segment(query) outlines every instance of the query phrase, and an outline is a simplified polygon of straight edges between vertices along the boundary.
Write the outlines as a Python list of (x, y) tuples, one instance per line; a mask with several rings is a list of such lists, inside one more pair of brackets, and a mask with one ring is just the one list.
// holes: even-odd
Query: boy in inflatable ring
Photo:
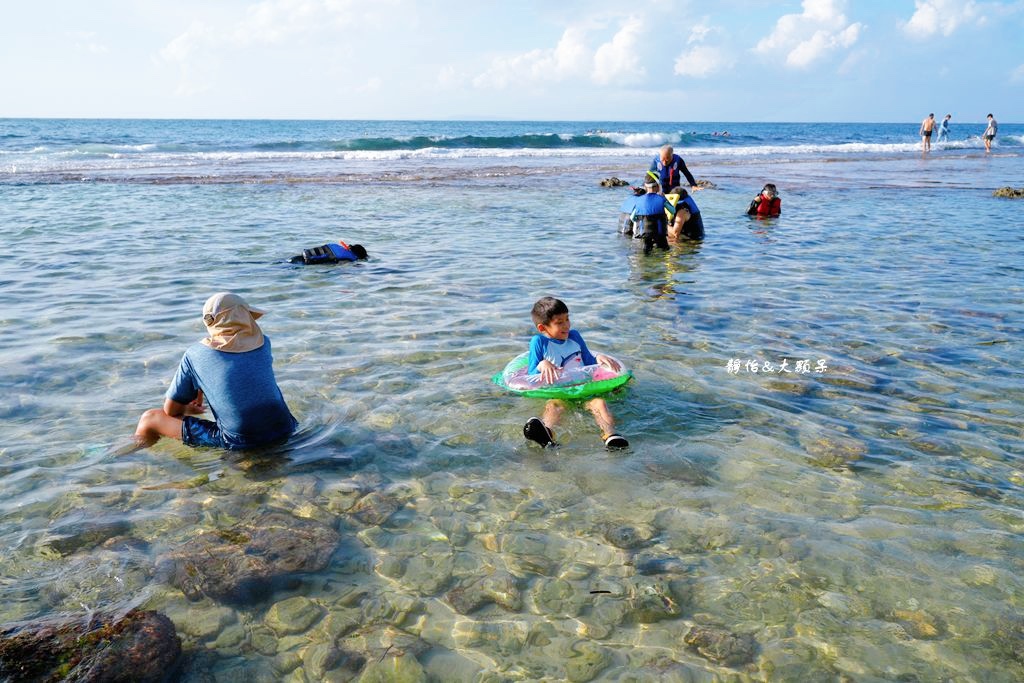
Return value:
[[(539, 333), (531, 338), (528, 371), (530, 375), (539, 374), (546, 383), (554, 383), (563, 369), (573, 364), (582, 365), (601, 364), (616, 372), (621, 368), (615, 360), (601, 354), (592, 355), (578, 330), (571, 329), (568, 309), (565, 303), (553, 297), (543, 297), (535, 303), (531, 312), (532, 319)], [(532, 417), (524, 424), (523, 433), (526, 438), (539, 444), (542, 448), (557, 446), (552, 429), (559, 421), (565, 409), (565, 402), (558, 399), (547, 400), (542, 418)], [(614, 419), (603, 398), (591, 398), (586, 405), (594, 417), (607, 449), (622, 449), (628, 447), (628, 441), (616, 432)]]
[(295, 255), (289, 259), (289, 263), (302, 263), (306, 265), (321, 264), (332, 264), (341, 261), (349, 261), (364, 260), (368, 258), (367, 250), (361, 245), (357, 244), (349, 245), (340, 240), (335, 244), (327, 244), (310, 249), (303, 250), (302, 254)]

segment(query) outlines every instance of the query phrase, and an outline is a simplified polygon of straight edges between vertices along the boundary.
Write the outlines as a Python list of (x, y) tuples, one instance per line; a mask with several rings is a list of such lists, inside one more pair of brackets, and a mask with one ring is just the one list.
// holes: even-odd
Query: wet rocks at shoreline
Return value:
[(167, 617), (156, 612), (133, 610), (123, 617), (107, 614), (94, 614), (86, 618), (42, 621), (19, 626), (0, 626), (0, 676), (7, 680), (34, 681), (78, 680), (87, 681), (163, 681), (177, 664), (181, 654), (181, 645), (173, 624)]

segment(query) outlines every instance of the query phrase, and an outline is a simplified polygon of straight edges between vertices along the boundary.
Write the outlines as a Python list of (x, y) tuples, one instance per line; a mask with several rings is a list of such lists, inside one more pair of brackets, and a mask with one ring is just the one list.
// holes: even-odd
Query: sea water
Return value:
[[(360, 646), (367, 659), (407, 650), (435, 680), (995, 680), (1024, 678), (1024, 449), (1022, 445), (1024, 274), (1021, 204), (991, 194), (1024, 178), (1024, 126), (1003, 123), (991, 155), (982, 150), (982, 124), (955, 126), (953, 140), (922, 155), (914, 124), (804, 124), (1, 120), (0, 125), (0, 417), (0, 623), (142, 606), (171, 615), (189, 656), (184, 678), (247, 676), (263, 680), (345, 679), (344, 653)], [(275, 373), (301, 428), (289, 443), (253, 460), (167, 441), (127, 457), (111, 456), (146, 408), (158, 407), (184, 347), (202, 337), (201, 303), (223, 289), (238, 292), (267, 313), (260, 323), (275, 345)], [(320, 521), (340, 531), (342, 541), (327, 569), (248, 604), (191, 603), (153, 568), (157, 559), (195, 538), (269, 509)], [(503, 394), (489, 379), (529, 344), (531, 305), (544, 294), (562, 298), (591, 348), (626, 360), (636, 379), (607, 400), (630, 449), (607, 453), (585, 407), (570, 408), (556, 432), (561, 448), (543, 451), (523, 441), (521, 426), (544, 402)], [(610, 175), (637, 184), (660, 143), (673, 143), (695, 175), (717, 186), (696, 192), (708, 238), (644, 257), (638, 243), (615, 233), (617, 212), (630, 189), (598, 187)], [(337, 238), (367, 246), (369, 261), (328, 267), (290, 266), (287, 257)], [(319, 621), (285, 637), (265, 626), (274, 606), (298, 595), (319, 607)], [(488, 576), (507, 577), (513, 594), (461, 613), (451, 595)], [(751, 652), (731, 662), (688, 636), (701, 627), (753, 639)], [(783, 216), (755, 221), (743, 213), (765, 181), (778, 185)], [(337, 504), (337, 492), (387, 501), (394, 514), (358, 517)], [(343, 617), (359, 627), (343, 636), (323, 624)]]

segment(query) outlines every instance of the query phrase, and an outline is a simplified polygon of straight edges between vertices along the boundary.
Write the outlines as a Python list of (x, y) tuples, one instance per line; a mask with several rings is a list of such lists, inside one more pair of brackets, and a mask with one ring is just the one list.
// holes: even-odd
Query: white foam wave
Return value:
[(640, 147), (644, 148), (659, 147), (664, 144), (673, 142), (678, 139), (678, 134), (662, 133), (632, 133), (610, 132), (598, 132), (597, 134), (627, 147), (634, 148)]
[[(108, 149), (104, 152), (56, 151), (5, 153), (5, 164), (0, 169), (0, 174), (64, 172), (137, 171), (164, 169), (208, 167), (218, 170), (237, 165), (262, 164), (301, 167), (302, 162), (389, 162), (398, 160), (433, 161), (440, 162), (459, 159), (506, 162), (517, 159), (621, 159), (650, 158), (657, 150), (657, 144), (645, 147), (540, 149), (448, 148), (435, 147), (410, 150), (347, 150), (291, 151), (276, 150), (197, 152), (153, 151), (155, 146), (147, 144)], [(677, 148), (685, 158), (706, 161), (717, 159), (762, 159), (768, 157), (779, 163), (794, 159), (874, 157), (920, 153), (920, 142), (901, 143), (855, 143), (751, 146), (713, 145)], [(983, 147), (979, 138), (935, 144), (939, 150), (973, 150)], [(1003, 150), (1018, 148), (1012, 143)]]

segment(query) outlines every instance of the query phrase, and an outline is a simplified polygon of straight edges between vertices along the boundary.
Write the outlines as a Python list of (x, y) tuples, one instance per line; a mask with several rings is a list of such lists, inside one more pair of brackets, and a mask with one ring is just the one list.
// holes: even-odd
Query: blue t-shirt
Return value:
[(248, 446), (275, 441), (289, 436), (297, 425), (286, 404), (274, 376), (270, 339), (265, 336), (264, 343), (260, 348), (241, 353), (231, 353), (210, 348), (201, 343), (194, 344), (186, 350), (165, 397), (186, 405), (197, 397), (197, 393), (200, 389), (226, 442), (238, 446)]
[(547, 360), (557, 367), (562, 368), (573, 366), (593, 365), (597, 363), (596, 359), (587, 347), (581, 335), (574, 329), (569, 332), (568, 339), (564, 341), (553, 339), (542, 334), (534, 335), (530, 343), (528, 371), (529, 375), (539, 374), (537, 368), (538, 364), (543, 360)]

